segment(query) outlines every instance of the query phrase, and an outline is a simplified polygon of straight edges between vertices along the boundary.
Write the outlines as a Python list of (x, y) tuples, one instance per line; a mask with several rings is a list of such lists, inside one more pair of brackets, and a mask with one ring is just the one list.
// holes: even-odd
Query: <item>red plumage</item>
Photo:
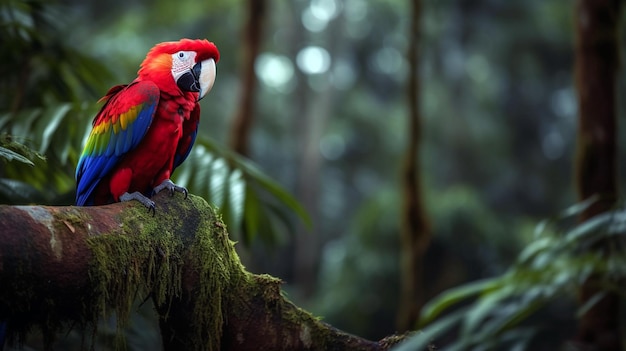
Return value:
[[(113, 87), (103, 99), (105, 103), (93, 122), (93, 127), (77, 168), (77, 205), (98, 205), (123, 200), (122, 195), (137, 192), (148, 198), (157, 187), (171, 177), (173, 171), (187, 156), (195, 140), (200, 114), (199, 100), (212, 86), (215, 73), (215, 64), (219, 59), (219, 53), (214, 44), (206, 40), (194, 40), (184, 39), (177, 42), (161, 43), (152, 48), (141, 65), (137, 77), (131, 84)], [(149, 207), (154, 207), (153, 203), (134, 197)], [(169, 191), (179, 190), (184, 188), (166, 186)]]

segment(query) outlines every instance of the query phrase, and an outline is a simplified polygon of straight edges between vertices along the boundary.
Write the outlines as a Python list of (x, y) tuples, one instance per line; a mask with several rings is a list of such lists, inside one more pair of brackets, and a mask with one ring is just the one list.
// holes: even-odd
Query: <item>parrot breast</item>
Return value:
[(119, 201), (119, 197), (125, 192), (138, 191), (149, 197), (153, 188), (171, 177), (174, 169), (174, 160), (178, 144), (183, 137), (183, 121), (188, 119), (196, 104), (193, 96), (175, 98), (166, 94), (161, 94), (161, 98), (151, 126), (141, 142), (136, 149), (126, 155), (116, 169), (130, 171), (130, 183), (123, 173), (117, 177), (114, 172), (110, 185), (111, 192), (114, 201)]

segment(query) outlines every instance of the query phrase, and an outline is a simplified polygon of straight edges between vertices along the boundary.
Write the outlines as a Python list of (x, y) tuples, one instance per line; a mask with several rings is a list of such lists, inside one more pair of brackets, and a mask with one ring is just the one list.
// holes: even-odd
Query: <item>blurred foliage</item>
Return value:
[(94, 100), (98, 90), (105, 89), (101, 83), (108, 77), (106, 69), (100, 63), (66, 44), (56, 22), (60, 16), (59, 10), (46, 1), (11, 1), (0, 2), (0, 35), (3, 39), (0, 56), (0, 133), (45, 156), (46, 161), (40, 158), (34, 161), (35, 165), (10, 163), (0, 170), (0, 179), (3, 185), (0, 195), (3, 203), (67, 203), (72, 196), (67, 194), (74, 188), (73, 173), (89, 118), (95, 111), (94, 106), (85, 102)]
[[(571, 302), (569, 308), (560, 312), (570, 314), (565, 319), (574, 320), (599, 301), (600, 297), (608, 292), (622, 294), (622, 287), (617, 283), (626, 280), (626, 257), (625, 253), (626, 233), (626, 205), (596, 216), (578, 225), (573, 225), (585, 209), (597, 199), (591, 199), (566, 209), (557, 219), (541, 222), (536, 228), (534, 240), (519, 254), (514, 264), (501, 275), (462, 285), (444, 292), (423, 308), (419, 333), (404, 344), (393, 350), (423, 350), (429, 344), (453, 332), (457, 335), (452, 343), (445, 346), (445, 350), (480, 350), (484, 349), (521, 350), (529, 349), (538, 350), (560, 349), (567, 334), (554, 339), (554, 326), (544, 319), (544, 325), (539, 324), (533, 317), (548, 309), (549, 304)], [(575, 309), (574, 304), (579, 287), (592, 275), (597, 278), (604, 291), (590, 299), (588, 303)], [(612, 243), (610, 252), (603, 253), (593, 249), (594, 245), (607, 240)]]
[[(365, 202), (355, 215), (355, 220), (346, 235), (326, 243), (319, 276), (319, 293), (310, 307), (335, 326), (359, 335), (368, 335), (373, 339), (380, 339), (394, 332), (395, 316), (389, 313), (397, 308), (399, 289), (399, 262), (396, 258), (399, 252), (398, 219), (399, 204), (396, 199), (395, 188), (379, 189), (375, 196)], [(430, 208), (430, 219), (438, 224), (438, 236), (434, 238), (426, 258), (424, 295), (430, 297), (457, 284), (461, 277), (472, 280), (500, 273), (513, 262), (518, 248), (532, 240), (532, 222), (513, 218), (498, 218), (481, 203), (476, 192), (468, 187), (455, 186), (436, 195), (438, 199), (427, 199), (429, 203), (438, 204)], [(467, 247), (480, 247), (480, 252), (471, 251)], [(454, 241), (456, 245), (450, 247), (449, 241)]]
[(394, 315), (387, 312), (396, 309), (399, 281), (399, 262), (397, 258), (400, 238), (397, 234), (398, 219), (394, 217), (398, 210), (394, 192), (389, 189), (379, 193), (363, 205), (355, 216), (359, 220), (354, 222), (348, 233), (337, 239), (326, 243), (322, 260), (318, 285), (319, 293), (310, 307), (322, 316), (334, 326), (343, 330), (347, 330), (358, 335), (369, 335), (375, 339), (379, 339), (391, 333), (388, 326), (394, 326)]
[[(8, 134), (0, 134), (0, 162), (5, 165), (10, 162), (15, 161), (34, 167), (33, 159), (44, 160), (45, 158), (21, 143), (14, 141)], [(12, 179), (6, 178), (0, 178), (0, 203), (6, 203), (11, 201), (24, 202), (37, 198), (39, 196), (39, 192), (27, 183)]]
[(29, 165), (34, 167), (34, 163), (30, 160), (37, 158), (41, 159), (45, 159), (42, 155), (35, 152), (26, 146), (13, 140), (8, 134), (2, 134), (0, 137), (0, 158), (2, 158), (4, 162), (12, 161), (15, 160)]

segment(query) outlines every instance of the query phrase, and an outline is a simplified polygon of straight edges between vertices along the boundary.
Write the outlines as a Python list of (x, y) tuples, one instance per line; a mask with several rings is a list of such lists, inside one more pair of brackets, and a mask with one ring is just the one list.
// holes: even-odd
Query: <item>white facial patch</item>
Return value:
[(172, 70), (171, 68), (172, 75), (175, 81), (186, 72), (190, 70), (194, 66), (195, 62), (195, 58), (197, 54), (195, 51), (180, 51), (172, 55)]

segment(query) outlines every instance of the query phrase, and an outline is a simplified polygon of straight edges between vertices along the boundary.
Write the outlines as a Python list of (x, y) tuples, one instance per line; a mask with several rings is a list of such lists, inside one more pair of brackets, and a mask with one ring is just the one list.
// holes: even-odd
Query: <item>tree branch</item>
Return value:
[(232, 120), (233, 121), (230, 138), (230, 144), (233, 150), (242, 155), (249, 156), (249, 137), (254, 119), (254, 107), (257, 84), (257, 80), (255, 70), (255, 63), (261, 49), (262, 38), (265, 16), (267, 12), (267, 0), (246, 0), (247, 20), (245, 24), (242, 41), (243, 46), (242, 50), (242, 64), (241, 79), (242, 83), (241, 92), (239, 99), (238, 108)]
[(120, 327), (127, 323), (134, 299), (152, 297), (159, 315), (164, 350), (256, 350), (261, 349), (284, 350), (385, 350), (402, 338), (394, 336), (375, 342), (356, 337), (335, 329), (295, 306), (280, 294), (280, 279), (248, 273), (241, 264), (223, 224), (214, 211), (203, 199), (192, 195), (186, 200), (161, 194), (156, 196), (157, 212), (153, 218), (140, 204), (124, 203), (95, 207), (0, 206), (0, 320), (6, 320), (11, 338), (23, 338), (32, 327), (40, 328), (48, 345), (52, 345), (55, 333), (70, 326), (93, 327), (104, 314), (115, 311)]

